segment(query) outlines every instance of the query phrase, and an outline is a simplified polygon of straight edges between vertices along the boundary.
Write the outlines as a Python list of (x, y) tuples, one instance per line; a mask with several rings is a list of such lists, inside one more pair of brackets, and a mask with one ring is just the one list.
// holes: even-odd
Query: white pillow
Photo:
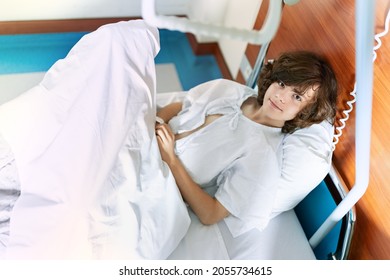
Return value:
[(278, 151), (278, 156), (281, 161), (282, 173), (279, 186), (274, 205), (273, 214), (275, 216), (280, 213), (289, 210), (293, 208), (322, 181), (330, 170), (332, 157), (332, 144), (334, 132), (334, 127), (327, 121), (323, 121), (322, 123), (313, 125), (307, 128), (298, 130), (292, 134), (286, 135)]

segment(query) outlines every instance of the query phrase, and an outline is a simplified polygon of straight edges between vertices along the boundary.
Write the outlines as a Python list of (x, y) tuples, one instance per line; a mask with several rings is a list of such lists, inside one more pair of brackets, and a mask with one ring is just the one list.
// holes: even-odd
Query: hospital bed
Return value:
[[(356, 78), (357, 82), (354, 91), (368, 93), (362, 94), (356, 101), (357, 107), (356, 128), (356, 182), (350, 192), (333, 166), (321, 184), (326, 185), (336, 206), (327, 214), (320, 218), (320, 222), (312, 220), (308, 223), (316, 224), (319, 228), (309, 230), (303, 225), (306, 230), (306, 236), (309, 240), (309, 247), (302, 246), (300, 250), (304, 251), (308, 248), (313, 249), (324, 246), (324, 239), (329, 240), (333, 228), (334, 237), (337, 241), (333, 248), (320, 253), (321, 258), (347, 259), (349, 248), (352, 238), (355, 216), (354, 204), (362, 197), (368, 186), (371, 125), (373, 68), (371, 56), (373, 48), (374, 11), (375, 3), (364, 3), (364, 1), (356, 1)], [(195, 22), (191, 22), (187, 19), (161, 16), (156, 14), (153, 0), (143, 1), (143, 17), (152, 24), (169, 29), (195, 33), (201, 35), (219, 38), (227, 38), (245, 41), (254, 44), (260, 44), (261, 46), (254, 68), (247, 81), (248, 86), (255, 87), (257, 78), (264, 61), (269, 45), (278, 27), (282, 12), (283, 4), (293, 5), (300, 1), (270, 1), (267, 16), (261, 30), (255, 31), (239, 30)], [(313, 204), (306, 202), (311, 198), (311, 194), (300, 204), (310, 208), (309, 212), (316, 209)], [(290, 210), (275, 218), (270, 222), (278, 224), (278, 217), (281, 221), (281, 217), (294, 210)], [(298, 205), (295, 211), (308, 211), (302, 206)], [(305, 214), (297, 213), (302, 218)], [(312, 193), (318, 191), (318, 186)], [(298, 249), (296, 256), (300, 255)], [(337, 130), (342, 130), (342, 127)]]
[[(156, 86), (153, 77), (153, 57), (159, 49), (153, 29), (140, 34), (131, 33), (140, 40), (130, 42), (140, 52), (143, 62), (131, 61), (131, 68), (120, 66), (123, 57), (130, 55), (119, 46), (102, 44), (102, 48), (116, 47), (109, 60), (97, 61), (93, 60), (83, 61), (83, 55), (88, 58), (91, 52), (100, 50), (88, 49), (88, 42), (79, 49), (72, 51), (67, 58), (55, 64), (40, 85), (23, 94), (21, 98), (0, 107), (0, 122), (1, 132), (11, 144), (20, 168), (19, 173), (22, 186), (26, 188), (14, 208), (11, 229), (18, 233), (10, 239), (7, 256), (12, 258), (124, 258), (217, 259), (316, 259), (315, 249), (334, 226), (341, 221), (341, 225), (335, 250), (330, 253), (330, 258), (345, 259), (351, 239), (355, 217), (353, 205), (360, 196), (352, 197), (352, 203), (347, 203), (350, 196), (339, 181), (337, 173), (331, 166), (327, 166), (329, 172), (325, 181), (338, 205), (317, 232), (311, 237), (305, 233), (298, 208), (284, 211), (273, 218), (264, 231), (250, 231), (234, 239), (223, 221), (212, 227), (203, 226), (180, 200), (180, 196), (171, 184), (172, 178), (161, 162), (141, 168), (135, 164), (134, 157), (153, 157), (157, 147), (148, 137), (153, 138), (153, 132), (146, 128), (143, 136), (148, 144), (147, 148), (131, 141), (124, 131), (131, 131), (132, 125), (136, 127), (154, 123), (153, 108), (163, 105), (165, 101), (182, 97), (183, 93), (171, 93), (156, 96), (156, 101), (151, 94)], [(58, 175), (50, 172), (51, 167), (60, 164), (54, 143), (63, 136), (73, 135), (71, 124), (81, 120), (65, 118), (68, 111), (76, 108), (79, 117), (85, 116), (82, 94), (86, 89), (98, 92), (95, 102), (89, 106), (97, 110), (107, 101), (106, 94), (113, 89), (109, 79), (121, 79), (114, 92), (123, 91), (134, 97), (128, 88), (128, 77), (122, 72), (134, 74), (130, 81), (143, 94), (140, 98), (147, 104), (146, 109), (137, 103), (130, 106), (134, 110), (142, 110), (144, 117), (140, 123), (131, 123), (126, 129), (106, 126), (102, 128), (106, 133), (115, 133), (119, 140), (106, 138), (97, 130), (89, 134), (81, 129), (77, 132), (84, 136), (80, 139), (64, 138), (71, 148), (63, 153), (64, 157), (83, 152), (90, 143), (96, 143), (96, 149), (90, 151), (89, 157), (96, 156), (95, 161), (83, 160), (81, 153), (76, 161), (69, 161), (66, 169), (62, 170), (61, 179), (71, 180), (72, 189), (64, 190), (53, 185), (49, 192), (43, 187), (48, 179), (58, 183)], [(128, 123), (127, 112), (117, 112), (114, 104), (108, 104), (106, 111), (111, 123)], [(59, 113), (39, 107), (50, 101), (49, 92), (57, 94), (65, 104), (58, 104)], [(131, 180), (152, 171), (156, 171), (153, 178), (147, 177), (150, 188), (144, 188)], [(109, 40), (113, 34), (104, 29), (88, 37), (93, 42)], [(109, 71), (103, 67), (94, 73), (94, 77), (88, 76), (85, 71), (86, 67), (95, 67), (107, 62)], [(49, 150), (48, 161), (41, 166), (30, 163), (42, 160), (42, 150)], [(92, 114), (82, 125), (88, 127), (97, 120), (102, 121), (99, 116)], [(27, 152), (22, 139), (28, 139), (37, 149)], [(156, 190), (153, 180), (161, 180), (165, 183)], [(118, 96), (120, 102), (131, 103), (127, 96)], [(24, 119), (19, 117), (27, 111), (33, 118)], [(39, 137), (40, 133), (48, 135), (46, 144)], [(77, 85), (72, 82), (72, 78), (83, 77)], [(37, 176), (37, 170), (47, 170), (44, 176)], [(124, 40), (120, 30), (115, 28), (114, 33)], [(30, 128), (22, 131), (15, 131), (15, 126)], [(108, 152), (99, 150), (107, 146), (111, 147)], [(47, 122), (41, 125), (35, 121), (43, 119)], [(26, 105), (32, 103), (40, 105), (32, 108)], [(372, 68), (365, 64), (364, 69), (369, 72)], [(80, 188), (84, 188), (81, 196), (84, 200), (79, 198)], [(88, 174), (81, 174), (80, 170), (88, 170)], [(130, 190), (122, 186), (134, 185)], [(65, 79), (61, 78), (64, 72), (68, 74)], [(141, 44), (148, 42), (149, 49)], [(11, 125), (6, 119), (15, 121)], [(90, 81), (100, 81), (96, 85)], [(357, 63), (358, 71), (362, 67)], [(137, 228), (137, 235), (132, 233)], [(76, 178), (84, 178), (81, 182)], [(142, 68), (136, 65), (142, 63)]]

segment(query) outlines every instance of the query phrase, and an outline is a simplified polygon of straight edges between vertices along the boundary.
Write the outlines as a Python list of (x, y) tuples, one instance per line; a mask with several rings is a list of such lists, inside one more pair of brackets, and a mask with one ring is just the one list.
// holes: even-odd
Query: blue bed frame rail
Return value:
[[(300, 223), (308, 239), (309, 239), (346, 196), (348, 191), (344, 182), (339, 182), (339, 176), (333, 166), (332, 169), (322, 182), (302, 201), (294, 209)], [(317, 259), (322, 260), (344, 260), (348, 258), (349, 251), (356, 219), (355, 207), (352, 207), (344, 217), (342, 218), (313, 250)]]

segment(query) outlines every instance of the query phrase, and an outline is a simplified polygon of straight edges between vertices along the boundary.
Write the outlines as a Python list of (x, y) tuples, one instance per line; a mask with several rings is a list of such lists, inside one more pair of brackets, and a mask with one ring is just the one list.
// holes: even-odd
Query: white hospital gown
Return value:
[(177, 140), (175, 146), (176, 153), (194, 180), (208, 192), (216, 197), (231, 214), (224, 220), (233, 236), (237, 236), (255, 228), (262, 229), (267, 225), (270, 218), (277, 189), (276, 184), (280, 174), (280, 166), (277, 159), (276, 152), (282, 140), (281, 128), (273, 128), (256, 123), (244, 116), (240, 108), (243, 102), (251, 96), (256, 96), (257, 92), (250, 88), (229, 80), (218, 79), (198, 86), (190, 90), (183, 102), (182, 111), (175, 117), (169, 123), (174, 133), (180, 133), (193, 130), (203, 124), (207, 115), (220, 114), (224, 115), (211, 123), (183, 138)]

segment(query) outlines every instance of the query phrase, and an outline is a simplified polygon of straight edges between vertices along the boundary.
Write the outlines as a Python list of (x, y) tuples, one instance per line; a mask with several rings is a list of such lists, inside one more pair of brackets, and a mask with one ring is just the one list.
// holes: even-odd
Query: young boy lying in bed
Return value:
[[(299, 134), (308, 127), (317, 129), (315, 124), (329, 122), (330, 128), (334, 118), (337, 88), (335, 77), (329, 65), (315, 54), (304, 52), (287, 53), (265, 66), (259, 80), (259, 92), (232, 81), (218, 80), (200, 85), (189, 91), (182, 103), (174, 103), (159, 111), (158, 116), (166, 123), (155, 125), (156, 109), (154, 57), (159, 51), (158, 30), (140, 21), (129, 21), (105, 26), (83, 37), (63, 60), (56, 62), (39, 85), (0, 107), (0, 164), (0, 181), (8, 184), (0, 187), (9, 196), (0, 198), (0, 204), (5, 203), (0, 235), (0, 256), (3, 251), (7, 258), (41, 259), (60, 258), (166, 258), (175, 248), (186, 233), (189, 225), (189, 217), (182, 196), (204, 224), (212, 224), (224, 219), (234, 237), (253, 229), (263, 229), (274, 215), (291, 207), (308, 192), (308, 188), (290, 188), (292, 179), (283, 177), (286, 170), (295, 175), (310, 177), (311, 171), (295, 166), (295, 160), (317, 158), (323, 151), (312, 152)], [(324, 169), (329, 167), (331, 152), (324, 148)], [(329, 138), (317, 133), (320, 140), (316, 142), (328, 144)], [(319, 178), (321, 174), (308, 183), (312, 188)]]
[(231, 81), (222, 80), (212, 81), (191, 90), (183, 102), (173, 103), (160, 110), (157, 114), (165, 123), (155, 125), (157, 138), (162, 157), (171, 170), (184, 199), (204, 224), (213, 224), (224, 218), (234, 237), (253, 227), (261, 229), (265, 227), (273, 211), (278, 182), (281, 172), (281, 166), (276, 152), (281, 144), (284, 135), (326, 120), (333, 123), (336, 111), (337, 83), (332, 69), (324, 59), (313, 53), (300, 51), (296, 52), (284, 53), (272, 63), (267, 64), (261, 72), (258, 83), (258, 92)]

